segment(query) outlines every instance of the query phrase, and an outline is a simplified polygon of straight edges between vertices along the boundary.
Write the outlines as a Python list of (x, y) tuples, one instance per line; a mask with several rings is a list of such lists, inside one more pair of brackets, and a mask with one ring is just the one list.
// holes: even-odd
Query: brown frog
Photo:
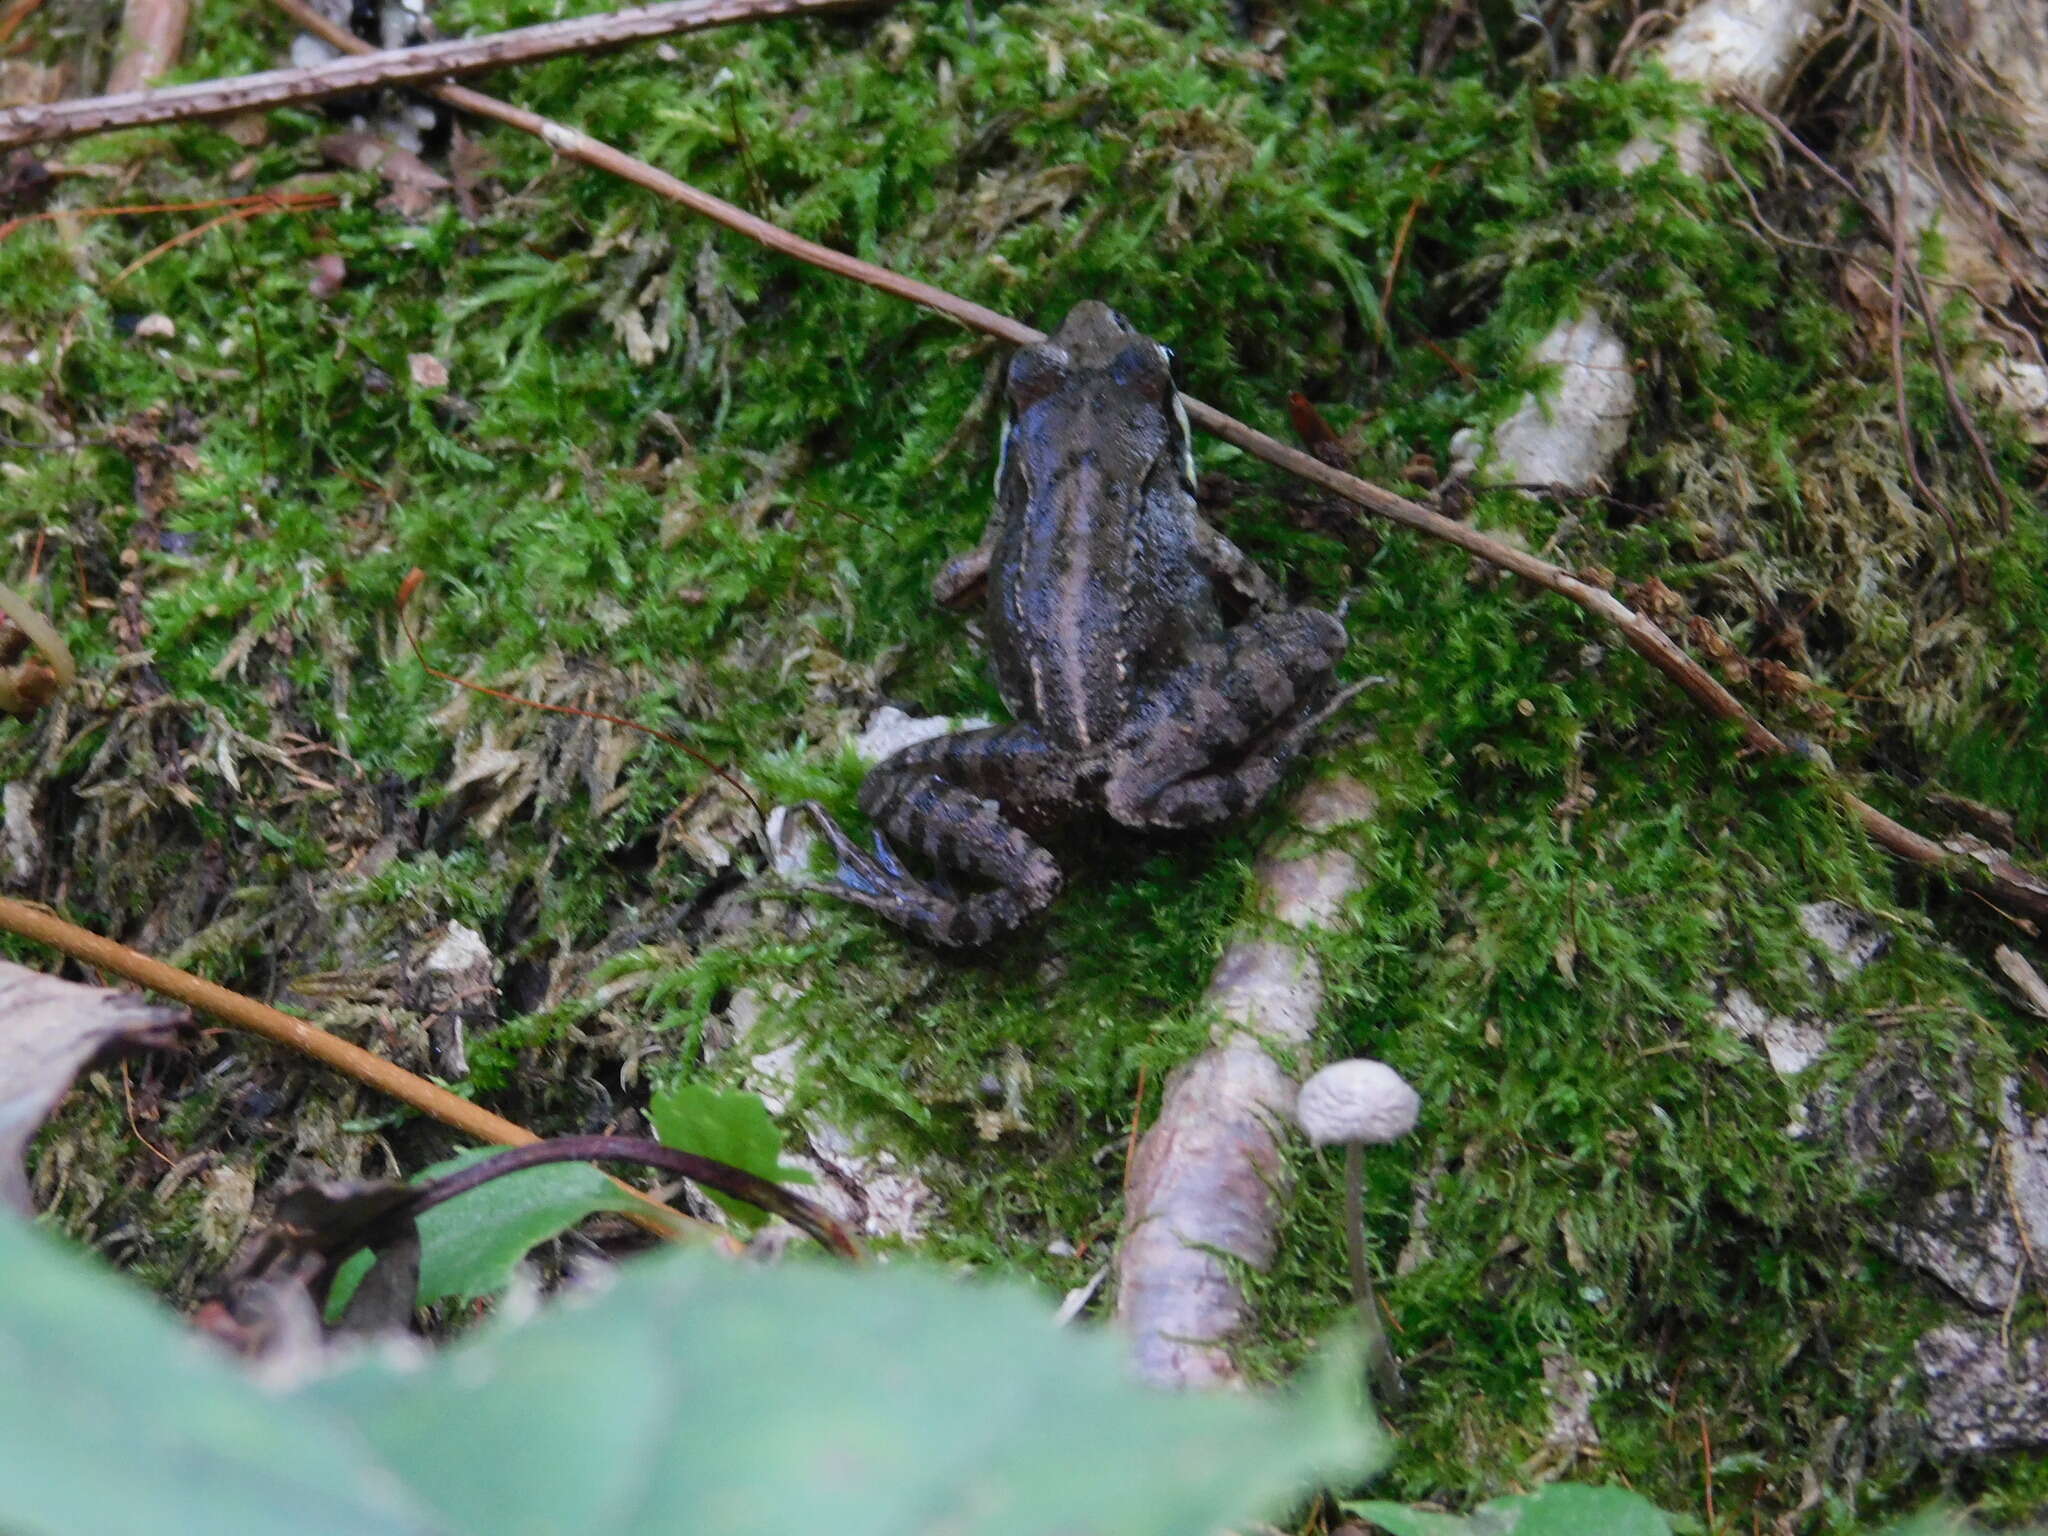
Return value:
[[(1268, 795), (1316, 727), (1351, 695), (1330, 689), (1346, 631), (1328, 612), (1285, 606), (1270, 579), (1196, 513), (1189, 426), (1172, 381), (1169, 352), (1103, 303), (1078, 303), (1050, 338), (1017, 351), (1007, 376), (1010, 417), (997, 470), (995, 511), (979, 549), (950, 563), (937, 584), (942, 602), (986, 576), (986, 626), (998, 688), (1018, 723), (948, 735), (901, 749), (867, 773), (858, 801), (877, 829), (872, 854), (854, 842), (817, 804), (806, 805), (840, 859), (835, 881), (814, 887), (875, 910), (918, 936), (945, 946), (978, 946), (1019, 927), (1053, 900), (1063, 879), (1052, 856), (1031, 834), (1095, 811), (1131, 828), (1186, 828), (1230, 819)], [(1232, 596), (1249, 617), (1227, 626), (1218, 593)], [(932, 873), (913, 874), (896, 850), (913, 853)]]

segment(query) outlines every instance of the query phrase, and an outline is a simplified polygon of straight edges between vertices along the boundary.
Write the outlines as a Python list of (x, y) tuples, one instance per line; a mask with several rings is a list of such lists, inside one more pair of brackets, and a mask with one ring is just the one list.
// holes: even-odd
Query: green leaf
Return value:
[(700, 1536), (829, 1529), (837, 1536), (890, 1536), (941, 1529), (954, 1536), (1113, 1531), (1122, 1536), (1206, 1536), (1237, 1520), (1282, 1507), (1320, 1473), (1354, 1478), (1382, 1460), (1381, 1437), (1345, 1401), (1341, 1370), (1331, 1370), (1291, 1403), (1234, 1396), (1165, 1396), (1132, 1385), (1113, 1336), (1052, 1328), (1043, 1300), (1019, 1288), (970, 1285), (908, 1264), (877, 1272), (792, 1263), (767, 1271), (685, 1251), (638, 1260), (599, 1303), (557, 1305), (524, 1326), (494, 1325), (454, 1346), (424, 1371), (401, 1371), (377, 1361), (310, 1385), (305, 1395), (352, 1419), (404, 1481), (454, 1528), (508, 1535), (575, 1530), (582, 1536), (684, 1530)]
[[(721, 1161), (771, 1181), (806, 1184), (815, 1182), (806, 1171), (781, 1166), (781, 1133), (759, 1095), (742, 1091), (722, 1091), (703, 1084), (676, 1083), (653, 1096), (647, 1114), (659, 1140), (673, 1148)], [(751, 1228), (766, 1219), (757, 1208), (707, 1188), (706, 1193), (734, 1219)]]
[(1379, 1526), (1392, 1536), (1673, 1536), (1669, 1518), (1641, 1496), (1623, 1488), (1551, 1484), (1530, 1495), (1512, 1495), (1487, 1502), (1467, 1517), (1424, 1511), (1384, 1501), (1353, 1501), (1342, 1507)]
[[(417, 1305), (425, 1307), (444, 1300), (461, 1301), (494, 1296), (508, 1285), (514, 1268), (527, 1252), (599, 1211), (633, 1211), (642, 1205), (588, 1163), (557, 1163), (526, 1169), (491, 1181), (425, 1213), (416, 1221), (422, 1249)], [(374, 1259), (366, 1250), (351, 1257), (338, 1272), (327, 1302), (328, 1319), (337, 1319)], [(454, 1173), (501, 1149), (472, 1149), (421, 1171), (411, 1182), (422, 1183)]]
[(866, 1270), (795, 1263), (768, 1270), (674, 1249), (628, 1264), (609, 1293), (557, 1304), (525, 1324), (496, 1323), (423, 1363), (378, 1356), (288, 1393), (260, 1392), (165, 1313), (94, 1264), (20, 1225), (0, 1225), (0, 1530), (149, 1532), (151, 1536), (251, 1533), (634, 1536), (686, 1531), (695, 1536), (830, 1529), (838, 1536), (1028, 1536), (1115, 1531), (1121, 1536), (1201, 1536), (1286, 1506), (1324, 1476), (1356, 1481), (1384, 1460), (1384, 1439), (1353, 1403), (1356, 1360), (1334, 1361), (1285, 1402), (1242, 1395), (1163, 1395), (1132, 1384), (1112, 1334), (1053, 1328), (1043, 1299), (1020, 1288), (973, 1285), (909, 1264)]
[[(530, 1250), (599, 1211), (635, 1211), (643, 1205), (589, 1163), (557, 1163), (527, 1169), (496, 1179), (423, 1214), (417, 1223), (422, 1246), (418, 1304), (425, 1306), (446, 1299), (465, 1300), (496, 1295), (509, 1283), (513, 1268)], [(421, 1172), (416, 1183), (453, 1173), (499, 1149), (470, 1150)]]
[(1520, 1518), (1513, 1527), (1516, 1536), (1671, 1536), (1671, 1524), (1663, 1513), (1641, 1496), (1624, 1488), (1552, 1484), (1534, 1494), (1493, 1501), (1481, 1509), (1518, 1505)]
[(1346, 1501), (1342, 1506), (1346, 1512), (1371, 1522), (1389, 1536), (1496, 1536), (1499, 1527), (1483, 1527), (1473, 1518), (1413, 1509), (1401, 1504), (1376, 1500)]
[(437, 1528), (354, 1435), (315, 1406), (260, 1393), (215, 1349), (129, 1283), (26, 1224), (0, 1219), (0, 1530), (63, 1533), (95, 1531), (306, 1533), (310, 1536), (385, 1536)]

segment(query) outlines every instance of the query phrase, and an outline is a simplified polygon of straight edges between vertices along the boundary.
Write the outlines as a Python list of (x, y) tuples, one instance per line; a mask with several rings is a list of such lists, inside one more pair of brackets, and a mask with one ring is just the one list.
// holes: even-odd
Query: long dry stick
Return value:
[(871, 7), (875, 0), (675, 0), (599, 16), (532, 26), (477, 38), (426, 44), (416, 48), (376, 51), (358, 43), (361, 57), (347, 57), (313, 67), (275, 70), (228, 79), (16, 108), (0, 113), (0, 151), (120, 128), (205, 120), (332, 97), (379, 86), (409, 85), (569, 54), (595, 53), (648, 39), (741, 22)]
[[(37, 941), (87, 964), (116, 974), (240, 1027), (288, 1046), (480, 1140), (504, 1146), (525, 1146), (541, 1140), (536, 1134), (316, 1026), (82, 928), (28, 903), (0, 896), (0, 929)], [(619, 1185), (651, 1209), (630, 1214), (635, 1222), (664, 1236), (674, 1236), (690, 1219), (622, 1181)]]
[[(1182, 396), (1190, 421), (1219, 438), (1380, 516), (1453, 545), (1558, 595), (1620, 630), (1625, 641), (1712, 716), (1736, 724), (1749, 749), (1781, 755), (1801, 755), (1749, 713), (1735, 696), (1649, 620), (1606, 591), (1548, 562), (1313, 458), (1200, 401)], [(984, 306), (797, 236), (570, 127), (459, 85), (434, 86), (430, 93), (449, 105), (533, 133), (563, 156), (633, 183), (712, 220), (768, 248), (940, 313), (972, 329), (1021, 346), (1044, 339), (1044, 333)], [(1986, 850), (1954, 851), (1901, 825), (1833, 779), (1834, 791), (1874, 841), (1901, 858), (1940, 871), (1985, 895), (2006, 910), (2048, 923), (2048, 883), (2004, 857)], [(298, 0), (269, 0), (303, 27), (346, 52), (369, 54), (369, 47)]]

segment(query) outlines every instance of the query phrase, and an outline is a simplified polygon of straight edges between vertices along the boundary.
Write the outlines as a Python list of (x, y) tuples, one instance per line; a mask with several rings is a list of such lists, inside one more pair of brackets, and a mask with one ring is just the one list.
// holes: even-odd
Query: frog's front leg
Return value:
[(1334, 667), (1346, 645), (1345, 631), (1339, 620), (1317, 609), (1299, 608), (1266, 613), (1231, 630), (1174, 675), (1125, 731), (1113, 757), (1103, 800), (1113, 818), (1126, 825), (1182, 828), (1226, 820), (1263, 799), (1274, 788), (1315, 729), (1358, 690), (1329, 693)]
[[(926, 940), (950, 947), (978, 946), (1019, 927), (1054, 900), (1062, 875), (1049, 853), (1022, 830), (1009, 813), (1039, 807), (1051, 812), (1072, 802), (1074, 771), (1060, 766), (1038, 731), (1026, 724), (963, 732), (906, 747), (872, 769), (862, 783), (858, 801), (876, 827), (874, 852), (863, 850), (816, 804), (805, 805), (841, 861), (834, 882), (813, 887), (869, 908)], [(898, 850), (916, 855), (934, 874), (923, 879), (903, 866)], [(958, 877), (986, 882), (986, 888), (956, 896), (949, 884)]]

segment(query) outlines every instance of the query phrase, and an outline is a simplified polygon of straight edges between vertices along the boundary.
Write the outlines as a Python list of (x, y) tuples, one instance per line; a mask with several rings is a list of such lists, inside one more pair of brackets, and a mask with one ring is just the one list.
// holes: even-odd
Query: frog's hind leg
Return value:
[[(877, 766), (863, 783), (859, 802), (876, 827), (874, 852), (863, 849), (817, 805), (805, 806), (840, 860), (834, 882), (812, 887), (869, 908), (926, 940), (949, 947), (979, 946), (1020, 927), (1051, 902), (1061, 886), (1061, 874), (1050, 854), (1007, 817), (1003, 805), (1028, 805), (1058, 791), (1047, 779), (1061, 777), (1037, 732), (1024, 725), (952, 735), (906, 748)], [(955, 876), (986, 883), (986, 887), (959, 896), (951, 887)], [(921, 877), (907, 869), (897, 850), (919, 857), (931, 874)]]
[(1316, 729), (1359, 690), (1330, 691), (1331, 674), (1347, 640), (1342, 625), (1328, 613), (1304, 608), (1268, 613), (1230, 631), (1214, 654), (1194, 661), (1172, 680), (1127, 735), (1128, 744), (1116, 754), (1104, 801), (1115, 820), (1134, 827), (1184, 828), (1228, 820), (1269, 795)]

